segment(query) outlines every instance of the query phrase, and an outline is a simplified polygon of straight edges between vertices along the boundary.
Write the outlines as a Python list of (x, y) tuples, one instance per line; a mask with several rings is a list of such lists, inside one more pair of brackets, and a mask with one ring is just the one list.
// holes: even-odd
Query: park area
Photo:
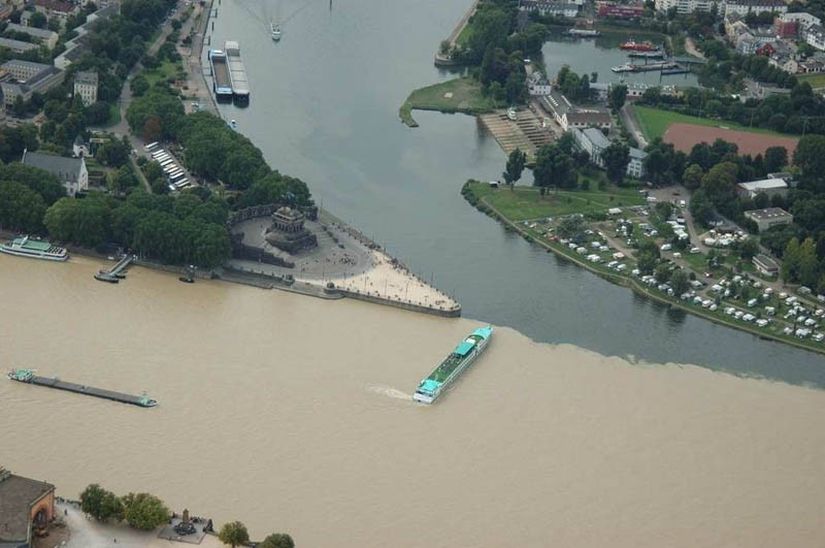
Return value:
[(483, 201), (509, 220), (518, 221), (573, 214), (606, 213), (609, 208), (633, 206), (644, 204), (644, 197), (634, 188), (607, 187), (603, 190), (587, 190), (557, 191), (550, 189), (544, 195), (538, 187), (516, 186), (512, 189), (508, 187), (494, 188), (487, 183), (477, 182), (469, 182), (466, 188), (478, 201)]
[(438, 111), (449, 113), (461, 112), (468, 114), (479, 114), (492, 111), (496, 107), (494, 99), (483, 96), (480, 84), (475, 80), (469, 77), (462, 77), (418, 89), (413, 91), (399, 110), (399, 116), (404, 123), (411, 127), (418, 127), (410, 112), (414, 109)]
[(753, 155), (763, 154), (767, 148), (774, 146), (784, 146), (790, 154), (795, 150), (798, 139), (767, 130), (742, 126), (731, 122), (695, 117), (669, 111), (635, 105), (633, 111), (641, 129), (650, 140), (660, 137), (666, 142), (673, 144), (675, 148), (684, 152), (689, 152), (695, 144), (703, 142), (710, 144), (718, 139), (737, 144), (740, 153)]

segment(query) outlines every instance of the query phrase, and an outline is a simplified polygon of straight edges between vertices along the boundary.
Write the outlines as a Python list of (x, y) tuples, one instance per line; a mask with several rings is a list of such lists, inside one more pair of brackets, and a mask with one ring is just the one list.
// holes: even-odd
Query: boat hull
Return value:
[(419, 403), (426, 404), (433, 404), (444, 392), (477, 358), (486, 348), (492, 335), (492, 328), (487, 327), (487, 335), (476, 343), (470, 352), (465, 355), (454, 369), (449, 374), (446, 379), (433, 389), (422, 389), (422, 386), (428, 381), (425, 379), (413, 395), (413, 400)]
[(68, 260), (68, 254), (59, 255), (43, 254), (37, 254), (35, 253), (16, 250), (5, 245), (1, 245), (0, 248), (0, 252), (5, 254), (42, 260), (46, 260), (62, 262)]

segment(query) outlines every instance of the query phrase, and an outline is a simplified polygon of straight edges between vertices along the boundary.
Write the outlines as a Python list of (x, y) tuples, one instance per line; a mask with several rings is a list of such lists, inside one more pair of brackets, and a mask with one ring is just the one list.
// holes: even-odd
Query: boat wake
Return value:
[(367, 385), (367, 390), (373, 393), (385, 396), (390, 398), (410, 401), (413, 397), (411, 395), (400, 390), (384, 385)]

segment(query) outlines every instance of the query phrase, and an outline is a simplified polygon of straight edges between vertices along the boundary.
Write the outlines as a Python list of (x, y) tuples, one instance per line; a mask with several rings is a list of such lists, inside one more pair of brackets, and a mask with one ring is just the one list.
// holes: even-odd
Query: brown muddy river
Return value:
[(136, 267), (117, 287), (92, 280), (99, 263), (82, 257), (59, 265), (0, 255), (0, 290), (3, 367), (35, 367), (40, 374), (131, 393), (145, 390), (161, 402), (158, 408), (146, 409), (0, 380), (0, 462), (15, 472), (53, 482), (62, 496), (73, 497), (89, 482), (98, 482), (120, 493), (143, 490), (158, 494), (178, 511), (185, 507), (219, 522), (240, 518), (258, 538), (272, 531), (289, 531), (301, 547), (405, 546), (821, 546), (825, 500), (825, 393), (817, 390), (737, 377), (691, 366), (633, 364), (567, 345), (540, 345), (509, 329), (497, 329), (489, 349), (436, 405), (422, 408), (408, 399), (415, 385), (478, 322), (435, 318), (347, 300), (332, 302), (216, 282), (179, 283), (176, 277)]

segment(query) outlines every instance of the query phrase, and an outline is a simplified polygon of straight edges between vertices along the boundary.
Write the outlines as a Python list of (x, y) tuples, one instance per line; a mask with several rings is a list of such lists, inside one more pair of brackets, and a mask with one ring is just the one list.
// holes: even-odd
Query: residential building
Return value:
[(74, 85), (74, 96), (80, 96), (84, 106), (89, 106), (97, 101), (98, 89), (98, 73), (95, 71), (79, 71), (75, 74)]
[(69, 16), (78, 14), (80, 10), (79, 6), (70, 2), (59, 0), (34, 0), (34, 7), (35, 11), (43, 14), (49, 19), (56, 19), (60, 24), (63, 28)]
[(0, 21), (4, 21), (8, 19), (14, 11), (14, 7), (9, 4), (0, 5)]
[(735, 48), (737, 52), (743, 55), (750, 55), (755, 54), (760, 43), (751, 33), (747, 32), (737, 37), (735, 44)]
[(5, 48), (10, 50), (16, 53), (21, 53), (35, 49), (39, 47), (37, 44), (13, 39), (5, 38), (0, 37), (0, 48)]
[(59, 179), (66, 189), (68, 196), (74, 196), (78, 192), (84, 191), (88, 189), (88, 173), (84, 158), (71, 158), (36, 152), (32, 152), (24, 151), (21, 163), (34, 167), (42, 169), (52, 174)]
[(10, 75), (10, 79), (0, 83), (3, 95), (3, 103), (5, 108), (11, 108), (19, 96), (25, 101), (29, 100), (34, 92), (43, 93), (61, 84), (66, 74), (50, 65), (20, 60), (10, 60), (0, 66), (4, 70)]
[(66, 42), (64, 52), (57, 56), (54, 60), (54, 66), (63, 70), (67, 69), (71, 64), (79, 59), (85, 52), (87, 48), (87, 35), (92, 25), (96, 24), (96, 21), (108, 19), (119, 13), (119, 4), (111, 4), (102, 7), (87, 17), (86, 23), (73, 29), (77, 36)]
[[(603, 151), (611, 144), (610, 140), (603, 134), (601, 130), (593, 128), (588, 128), (581, 130), (574, 127), (571, 131), (578, 148), (588, 153), (591, 162), (600, 167), (604, 168), (605, 166), (602, 156)], [(630, 147), (630, 161), (627, 167), (627, 175), (637, 178), (641, 178), (644, 173), (643, 161), (647, 154), (638, 148)]]
[(742, 197), (753, 198), (759, 194), (766, 194), (770, 197), (777, 195), (784, 197), (788, 194), (788, 185), (786, 181), (780, 178), (770, 178), (766, 179), (740, 183), (738, 184), (737, 193)]
[(83, 157), (87, 157), (90, 155), (89, 146), (83, 139), (81, 135), (78, 135), (75, 139), (73, 143), (72, 152), (73, 157), (78, 158)]
[(51, 50), (56, 46), (59, 36), (56, 32), (46, 29), (36, 28), (13, 23), (9, 23), (6, 28), (6, 31), (11, 31), (19, 33), (24, 33), (32, 37)]
[(534, 12), (544, 16), (550, 15), (555, 16), (561, 16), (571, 18), (577, 17), (581, 3), (577, 3), (554, 0), (520, 0), (519, 9), (526, 12)]
[(777, 13), (782, 14), (788, 11), (787, 6), (783, 0), (727, 0), (724, 5), (725, 7), (725, 16), (729, 13), (735, 13), (744, 16), (750, 13), (759, 14), (765, 12)]
[(761, 274), (772, 277), (777, 275), (780, 269), (779, 264), (775, 260), (768, 256), (763, 254), (758, 254), (753, 257), (752, 261), (755, 267)]
[(706, 12), (710, 12), (714, 6), (718, 6), (723, 3), (712, 0), (655, 0), (655, 9), (658, 11), (668, 11), (671, 9), (676, 9), (677, 13), (682, 14), (692, 13), (697, 11)]
[(637, 19), (641, 18), (644, 12), (644, 3), (621, 4), (609, 1), (601, 1), (597, 3), (597, 16), (603, 18), (607, 17), (617, 19)]
[(745, 211), (744, 216), (749, 219), (753, 220), (756, 224), (760, 232), (765, 231), (774, 226), (779, 226), (791, 224), (793, 220), (792, 214), (780, 208), (773, 207), (769, 208)]
[(627, 167), (627, 174), (632, 177), (640, 179), (644, 176), (645, 172), (644, 165), (644, 161), (647, 156), (647, 153), (640, 149), (635, 147), (630, 147), (630, 160)]
[(818, 25), (814, 25), (801, 32), (802, 36), (806, 43), (819, 50), (825, 50), (825, 30), (822, 26), (817, 24)]
[(805, 30), (815, 25), (821, 25), (821, 20), (818, 18), (806, 12), (790, 12), (786, 13), (782, 13), (776, 20), (783, 23), (796, 23), (798, 31)]
[(567, 113), (564, 122), (562, 126), (565, 131), (571, 128), (589, 128), (610, 129), (612, 126), (612, 119), (608, 110), (600, 109), (577, 109)]
[(28, 547), (32, 545), (35, 528), (44, 528), (55, 518), (55, 487), (51, 484), (11, 474), (8, 470), (0, 467), (0, 546), (19, 547)]
[(552, 90), (552, 86), (546, 79), (543, 74), (535, 70), (528, 78), (528, 91), (531, 96), (544, 96), (549, 94)]

